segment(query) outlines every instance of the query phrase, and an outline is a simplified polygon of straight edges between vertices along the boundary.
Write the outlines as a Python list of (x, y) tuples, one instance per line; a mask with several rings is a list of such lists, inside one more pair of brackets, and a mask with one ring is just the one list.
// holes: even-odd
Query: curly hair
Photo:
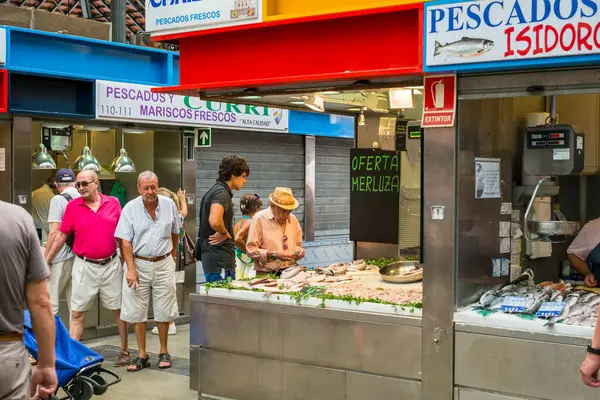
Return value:
[(258, 194), (246, 194), (241, 197), (240, 202), (240, 209), (243, 215), (248, 215), (259, 210), (262, 206), (263, 203)]
[(245, 159), (238, 155), (230, 155), (223, 158), (219, 166), (219, 179), (223, 181), (227, 181), (231, 180), (232, 176), (239, 177), (245, 173), (248, 177), (250, 174), (250, 170), (248, 165)]

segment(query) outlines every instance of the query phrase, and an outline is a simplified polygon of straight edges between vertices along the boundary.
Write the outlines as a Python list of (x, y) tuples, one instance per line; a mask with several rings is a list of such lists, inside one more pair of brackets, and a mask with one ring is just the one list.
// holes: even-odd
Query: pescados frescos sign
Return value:
[(435, 66), (487, 62), (510, 61), (540, 58), (600, 54), (600, 0), (492, 0), (440, 4), (432, 3), (426, 4), (426, 45), (425, 66)]

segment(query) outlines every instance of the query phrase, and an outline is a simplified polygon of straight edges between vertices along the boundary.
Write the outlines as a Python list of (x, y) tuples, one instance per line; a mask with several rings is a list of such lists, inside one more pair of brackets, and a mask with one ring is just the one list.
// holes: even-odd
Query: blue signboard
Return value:
[(600, 3), (596, 0), (515, 0), (453, 1), (440, 0), (424, 4), (424, 72), (458, 72), (575, 66), (600, 64)]

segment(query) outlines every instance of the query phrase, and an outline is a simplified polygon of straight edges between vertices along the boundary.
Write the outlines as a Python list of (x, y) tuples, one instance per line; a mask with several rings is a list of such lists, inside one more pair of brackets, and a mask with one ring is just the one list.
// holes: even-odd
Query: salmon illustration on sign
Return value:
[(443, 45), (437, 41), (435, 41), (434, 56), (444, 55), (454, 57), (474, 57), (479, 56), (491, 50), (494, 46), (494, 42), (490, 40), (481, 38), (474, 38), (462, 37), (460, 40)]

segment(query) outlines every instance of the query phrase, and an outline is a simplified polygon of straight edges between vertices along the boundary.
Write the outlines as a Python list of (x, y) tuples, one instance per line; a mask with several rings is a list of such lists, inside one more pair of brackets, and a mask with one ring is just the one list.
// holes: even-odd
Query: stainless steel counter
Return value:
[[(593, 328), (575, 327), (560, 327), (560, 331), (541, 327), (543, 323), (530, 321), (519, 321), (517, 328), (494, 321), (494, 326), (485, 326), (484, 323), (455, 321), (455, 400), (521, 400), (525, 399), (556, 400), (590, 400), (598, 398), (598, 391), (583, 385), (580, 380), (579, 367), (586, 354), (585, 348), (593, 331)], [(527, 323), (531, 323), (531, 329), (524, 329)]]
[(251, 399), (375, 399), (401, 398), (408, 399), (421, 399), (421, 318), (302, 306), (201, 294), (191, 295), (190, 387), (198, 393), (238, 400)]

